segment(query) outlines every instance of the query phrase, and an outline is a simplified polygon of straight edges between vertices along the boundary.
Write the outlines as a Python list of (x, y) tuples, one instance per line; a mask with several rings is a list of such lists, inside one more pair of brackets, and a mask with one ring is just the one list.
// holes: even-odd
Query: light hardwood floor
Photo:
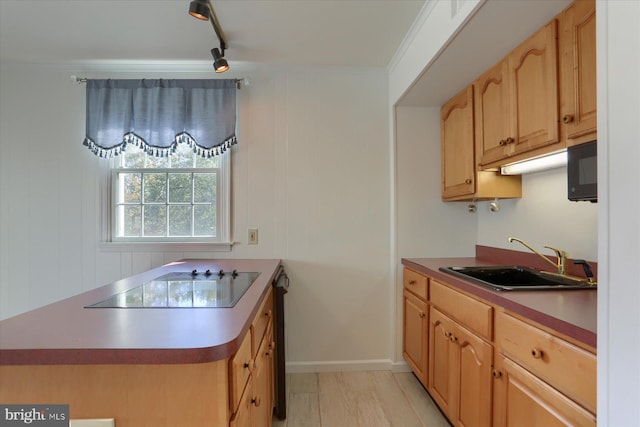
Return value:
[(448, 427), (450, 426), (421, 385), (412, 373), (394, 373), (387, 371), (371, 371), (369, 372), (346, 372), (302, 374), (287, 374), (287, 420), (279, 420), (274, 417), (273, 427)]

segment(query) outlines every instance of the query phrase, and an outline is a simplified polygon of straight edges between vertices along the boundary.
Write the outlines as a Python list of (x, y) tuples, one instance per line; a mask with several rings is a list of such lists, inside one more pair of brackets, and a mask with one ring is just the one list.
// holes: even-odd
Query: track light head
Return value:
[(228, 62), (226, 60), (223, 56), (218, 48), (213, 48), (211, 51), (214, 61), (213, 66), (216, 73), (222, 73), (228, 70), (229, 68)]
[(210, 12), (209, 3), (208, 5), (208, 0), (192, 0), (190, 3), (189, 14), (194, 17), (201, 20), (209, 20)]

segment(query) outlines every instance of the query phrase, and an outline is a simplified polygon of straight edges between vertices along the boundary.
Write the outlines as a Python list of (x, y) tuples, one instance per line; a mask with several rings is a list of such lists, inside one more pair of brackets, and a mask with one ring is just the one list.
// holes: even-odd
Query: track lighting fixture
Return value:
[(228, 62), (226, 60), (222, 55), (219, 49), (214, 47), (211, 51), (214, 61), (213, 66), (216, 73), (222, 73), (228, 70), (229, 68)]
[(223, 31), (220, 25), (210, 0), (192, 0), (190, 3), (189, 14), (197, 19), (210, 21), (220, 44), (220, 48), (215, 48), (210, 51), (214, 59), (214, 69), (216, 73), (221, 73), (227, 71), (229, 67), (228, 63), (224, 57), (225, 51), (227, 47), (226, 39)]
[(209, 20), (209, 8), (207, 0), (192, 0), (190, 4), (189, 10), (189, 14), (194, 17), (201, 20)]

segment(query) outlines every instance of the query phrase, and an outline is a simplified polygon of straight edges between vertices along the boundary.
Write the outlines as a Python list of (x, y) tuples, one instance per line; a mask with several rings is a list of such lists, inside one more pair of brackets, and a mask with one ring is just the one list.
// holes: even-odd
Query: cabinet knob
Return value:
[(470, 179), (466, 179), (465, 182), (465, 184), (471, 184), (472, 182), (472, 180)]
[(493, 370), (492, 373), (493, 378), (498, 379), (502, 377), (502, 372), (497, 370)]
[(505, 140), (506, 145), (511, 144), (515, 142), (515, 139), (511, 137), (510, 137)]
[(450, 335), (449, 339), (451, 343), (457, 344), (458, 340), (458, 338), (456, 336)]
[(573, 122), (574, 120), (574, 116), (572, 115), (564, 115), (562, 119), (563, 123), (567, 124)]
[(272, 314), (272, 310), (268, 310), (268, 311), (264, 313), (265, 317), (271, 318)]
[(502, 146), (506, 145), (506, 141), (504, 140), (500, 140), (499, 143), (500, 146)]
[(424, 312), (420, 312), (419, 316), (421, 317), (419, 318), (424, 318), (425, 317), (425, 313)]
[(253, 371), (255, 364), (254, 360), (252, 359), (248, 360), (250, 361), (244, 363), (244, 368), (249, 370), (250, 372), (254, 372)]
[(409, 280), (409, 285), (415, 285), (416, 283), (416, 281), (414, 280)]
[(261, 403), (261, 400), (259, 396), (255, 396), (257, 397), (252, 398), (251, 402), (255, 407), (259, 407)]
[(541, 349), (537, 348), (533, 348), (531, 351), (533, 358), (537, 359), (541, 359), (543, 355), (543, 351)]
[(269, 348), (272, 349), (276, 348), (275, 347), (275, 341), (271, 341), (269, 344)]

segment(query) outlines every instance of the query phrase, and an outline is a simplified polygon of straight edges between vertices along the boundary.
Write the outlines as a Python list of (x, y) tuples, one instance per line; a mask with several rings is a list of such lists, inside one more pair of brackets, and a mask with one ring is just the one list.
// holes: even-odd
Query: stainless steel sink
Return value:
[(504, 291), (519, 290), (523, 291), (540, 290), (596, 289), (595, 284), (583, 279), (541, 271), (527, 267), (519, 266), (475, 266), (473, 267), (440, 267), (441, 271), (490, 288), (497, 291)]

